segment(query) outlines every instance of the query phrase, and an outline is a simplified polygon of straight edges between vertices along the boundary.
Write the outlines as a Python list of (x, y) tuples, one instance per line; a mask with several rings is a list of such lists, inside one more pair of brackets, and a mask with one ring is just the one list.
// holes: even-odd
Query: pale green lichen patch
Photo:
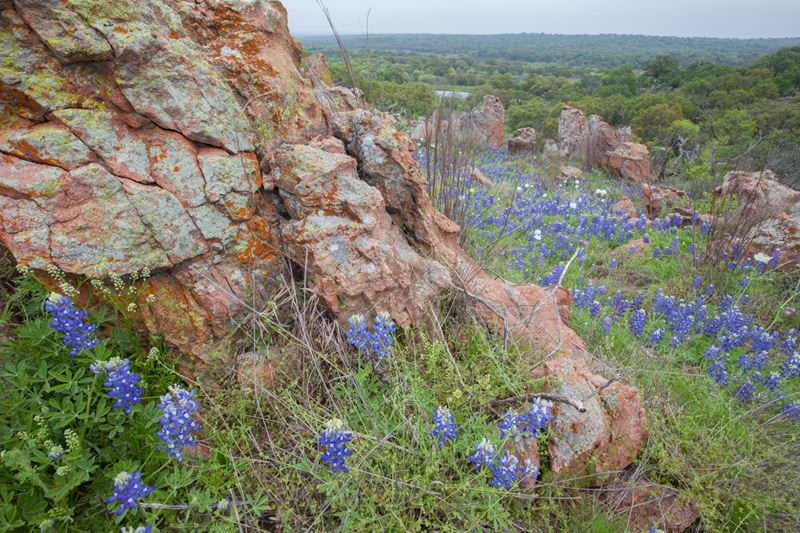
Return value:
[(25, 99), (33, 102), (45, 112), (63, 107), (78, 107), (83, 99), (65, 80), (59, 65), (49, 55), (44, 47), (31, 35), (25, 35), (20, 28), (0, 25), (0, 84), (23, 95), (19, 104), (24, 105), (28, 104)]

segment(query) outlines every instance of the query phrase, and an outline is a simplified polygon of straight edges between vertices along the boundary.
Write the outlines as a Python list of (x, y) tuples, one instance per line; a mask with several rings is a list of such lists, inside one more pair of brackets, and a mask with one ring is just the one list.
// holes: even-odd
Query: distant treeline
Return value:
[[(658, 55), (671, 55), (683, 65), (699, 62), (707, 62), (729, 65), (748, 65), (759, 57), (783, 48), (800, 46), (800, 38), (747, 39), (629, 35), (560, 35), (535, 33), (492, 35), (382, 34), (370, 34), (368, 42), (364, 35), (344, 35), (343, 39), (347, 48), (354, 51), (365, 50), (446, 55), (454, 54), (481, 59), (494, 59), (584, 67), (612, 67), (627, 65), (641, 69), (648, 60)], [(336, 49), (336, 43), (332, 36), (300, 36), (301, 41), (308, 50), (331, 51)]]

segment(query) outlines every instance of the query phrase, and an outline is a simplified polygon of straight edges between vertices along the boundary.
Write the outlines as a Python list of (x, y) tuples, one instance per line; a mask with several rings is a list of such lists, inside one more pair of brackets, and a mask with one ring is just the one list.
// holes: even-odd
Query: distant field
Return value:
[[(731, 65), (747, 65), (759, 57), (782, 48), (800, 46), (800, 38), (750, 39), (712, 38), (693, 38), (629, 35), (563, 35), (527, 34), (478, 35), (374, 34), (369, 36), (369, 49), (374, 51), (426, 53), (441, 55), (455, 54), (482, 59), (512, 60), (586, 67), (613, 67), (625, 64), (640, 68), (648, 59), (660, 54), (672, 54), (684, 65), (703, 61)], [(337, 47), (332, 36), (298, 36), (308, 50), (331, 50)], [(343, 40), (348, 49), (358, 51), (367, 49), (365, 35), (344, 35)]]

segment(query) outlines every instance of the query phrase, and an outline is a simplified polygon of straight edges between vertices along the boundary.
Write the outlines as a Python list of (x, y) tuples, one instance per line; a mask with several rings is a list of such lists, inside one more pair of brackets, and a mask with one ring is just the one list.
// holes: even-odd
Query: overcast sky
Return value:
[[(483, 34), (528, 32), (537, 33), (588, 34), (609, 33), (687, 36), (736, 37), (800, 37), (800, 0), (324, 0), (340, 33), (364, 33), (368, 9), (372, 8), (369, 23), (369, 33), (479, 33)], [(282, 0), (289, 13), (289, 25), (294, 34), (328, 34), (329, 29), (316, 0)]]

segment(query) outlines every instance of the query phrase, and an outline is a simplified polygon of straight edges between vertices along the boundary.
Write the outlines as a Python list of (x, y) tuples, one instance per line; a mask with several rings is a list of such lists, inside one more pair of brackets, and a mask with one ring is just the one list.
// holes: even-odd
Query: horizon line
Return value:
[[(573, 34), (567, 33), (529, 32), (483, 33), (443, 33), (421, 32), (370, 32), (369, 37), (388, 35), (398, 36), (407, 35), (412, 36), (416, 35), (437, 36), (473, 36), (478, 37), (520, 35), (538, 35), (574, 37), (583, 36), (598, 37), (607, 36), (671, 38), (678, 39), (706, 39), (743, 41), (752, 40), (775, 40), (800, 39), (800, 35), (792, 36), (764, 37), (744, 37), (689, 35), (646, 34), (626, 33), (577, 33)], [(328, 32), (315, 33), (298, 31), (290, 33), (296, 37), (329, 37), (334, 38), (333, 34)], [(340, 33), (340, 37), (365, 37), (366, 33)]]

